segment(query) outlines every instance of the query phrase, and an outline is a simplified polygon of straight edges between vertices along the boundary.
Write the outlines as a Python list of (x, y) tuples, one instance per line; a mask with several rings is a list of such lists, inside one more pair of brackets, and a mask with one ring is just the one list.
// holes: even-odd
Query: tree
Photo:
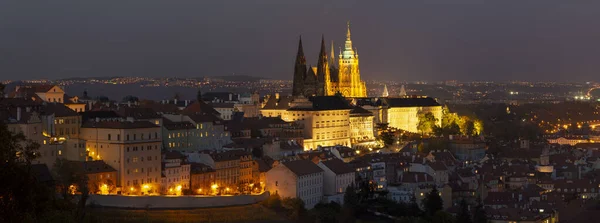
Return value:
[(457, 216), (457, 221), (463, 223), (472, 223), (471, 214), (469, 210), (467, 202), (463, 199), (460, 202), (460, 207), (459, 212)]
[(5, 95), (4, 91), (5, 89), (5, 85), (1, 83), (0, 84), (0, 99), (4, 98)]
[(282, 201), (282, 206), (288, 210), (288, 216), (293, 220), (301, 220), (305, 218), (307, 214), (307, 211), (305, 207), (305, 203), (299, 198), (284, 198)]
[(465, 122), (464, 127), (463, 134), (469, 136), (470, 136), (474, 135), (475, 131), (475, 129), (474, 122), (472, 120), (468, 119)]
[(435, 186), (434, 186), (432, 190), (428, 193), (423, 201), (424, 210), (426, 215), (428, 216), (432, 216), (438, 211), (443, 210), (443, 201), (439, 194), (439, 192)]
[(316, 205), (315, 204), (314, 210), (316, 214), (316, 222), (337, 222), (337, 217), (341, 210), (341, 206), (337, 203), (336, 202), (324, 203), (321, 202)]
[(383, 130), (379, 136), (379, 137), (383, 142), (386, 145), (384, 146), (388, 146), (393, 145), (393, 144), (395, 140), (395, 136), (393, 132), (389, 130)]
[(436, 124), (437, 120), (433, 114), (434, 113), (428, 112), (426, 113), (419, 113), (418, 116), (418, 121), (417, 130), (421, 132), (421, 134), (428, 133), (432, 132)]
[(407, 212), (408, 212), (410, 216), (420, 216), (422, 215), (422, 211), (419, 206), (416, 200), (416, 198), (413, 193), (413, 195), (411, 197), (409, 202), (407, 206)]
[(357, 194), (353, 185), (349, 185), (346, 189), (346, 191), (344, 195), (344, 207), (347, 207), (353, 209), (357, 207), (359, 200), (358, 194)]
[(4, 122), (0, 121), (0, 151), (0, 160), (2, 160), (2, 165), (0, 168), (0, 178), (3, 182), (0, 186), (0, 222), (22, 222), (27, 221), (38, 222), (44, 219), (44, 217), (50, 204), (52, 192), (50, 188), (36, 182), (31, 163), (36, 157), (36, 152), (40, 145), (26, 138), (22, 133), (14, 133), (8, 130), (8, 126)]
[(453, 223), (455, 222), (460, 223), (464, 223), (459, 219), (455, 219), (452, 215), (447, 212), (443, 211), (439, 210), (441, 211), (437, 211), (432, 218), (432, 223)]
[(475, 208), (475, 210), (473, 216), (473, 222), (476, 223), (488, 223), (487, 215), (484, 207), (481, 201), (481, 197), (478, 196), (478, 204)]
[(266, 199), (268, 200), (263, 201), (263, 205), (267, 207), (268, 208), (274, 209), (278, 209), (281, 208), (281, 200), (280, 196), (276, 193), (272, 194)]

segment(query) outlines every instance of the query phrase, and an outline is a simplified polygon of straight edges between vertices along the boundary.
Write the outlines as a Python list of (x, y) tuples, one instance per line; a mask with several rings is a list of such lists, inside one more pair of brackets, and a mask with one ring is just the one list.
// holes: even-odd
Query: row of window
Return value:
[[(126, 136), (126, 141), (127, 141), (131, 140), (130, 136), (128, 133)], [(120, 141), (121, 139), (121, 135), (119, 134), (117, 134), (117, 139), (115, 140)], [(154, 134), (154, 139), (158, 139), (158, 134), (156, 131)], [(112, 140), (112, 135), (110, 134), (108, 134), (107, 137), (108, 140)], [(141, 140), (145, 140), (144, 135), (142, 132), (140, 139)], [(133, 140), (137, 140), (137, 134), (133, 134)], [(147, 137), (147, 139), (152, 139), (152, 138), (151, 134), (148, 134)]]
[(348, 137), (348, 135), (347, 131), (333, 131), (335, 132), (318, 133), (316, 134), (316, 138), (317, 140), (324, 139), (337, 138)]
[[(132, 160), (133, 163), (142, 162), (144, 162), (144, 157), (133, 157)], [(147, 156), (147, 161), (152, 161), (152, 156)], [(154, 160), (158, 160), (157, 156), (155, 156)], [(129, 158), (128, 159), (127, 157), (126, 162), (129, 163)]]
[[(141, 147), (135, 146), (133, 147), (126, 147), (126, 152), (130, 152), (130, 149), (134, 152), (139, 150), (144, 151), (144, 146), (139, 146)], [(146, 148), (147, 152), (148, 151), (152, 150), (152, 146), (148, 145)], [(154, 150), (158, 150), (158, 146), (156, 145), (154, 145)]]
[[(140, 173), (138, 172), (144, 173), (144, 168), (137, 168), (133, 169), (133, 171), (130, 171), (130, 169), (127, 169), (127, 174), (136, 173)], [(147, 173), (151, 173), (152, 172), (152, 168), (150, 167), (147, 168)], [(157, 172), (158, 170), (158, 168), (156, 167), (154, 167), (154, 171)]]
[[(128, 180), (127, 182), (127, 186), (139, 185), (143, 185), (145, 183), (152, 183), (153, 181), (153, 179), (151, 178), (147, 178), (147, 179), (145, 182), (144, 179), (141, 179), (141, 181), (135, 180), (133, 180), (133, 184), (130, 183), (132, 182)], [(158, 178), (154, 178), (154, 182), (159, 183)], [(140, 182), (141, 182), (141, 184), (137, 184)]]

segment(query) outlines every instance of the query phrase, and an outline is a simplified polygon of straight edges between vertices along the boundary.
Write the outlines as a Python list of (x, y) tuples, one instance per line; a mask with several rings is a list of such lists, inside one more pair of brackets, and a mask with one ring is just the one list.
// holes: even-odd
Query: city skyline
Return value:
[[(478, 3), (470, 1), (456, 1), (452, 3), (402, 3), (372, 4), (361, 2), (331, 1), (323, 3), (314, 1), (283, 4), (272, 2), (253, 4), (238, 2), (212, 3), (182, 3), (165, 5), (157, 1), (146, 1), (142, 4), (114, 4), (110, 2), (81, 4), (65, 1), (69, 7), (21, 2), (0, 3), (0, 30), (9, 35), (0, 36), (0, 71), (2, 79), (25, 79), (111, 76), (184, 77), (217, 76), (234, 74), (273, 78), (291, 77), (298, 35), (303, 37), (306, 55), (317, 55), (320, 38), (323, 33), (327, 44), (332, 40), (338, 49), (344, 41), (338, 33), (345, 32), (343, 25), (349, 20), (355, 30), (353, 38), (362, 56), (361, 70), (366, 80), (379, 79), (401, 81), (475, 80), (484, 81), (534, 80), (545, 81), (598, 81), (594, 72), (599, 68), (593, 59), (600, 55), (600, 48), (594, 43), (599, 31), (591, 28), (597, 26), (594, 3), (576, 5), (521, 3)], [(29, 9), (28, 14), (14, 9)]]

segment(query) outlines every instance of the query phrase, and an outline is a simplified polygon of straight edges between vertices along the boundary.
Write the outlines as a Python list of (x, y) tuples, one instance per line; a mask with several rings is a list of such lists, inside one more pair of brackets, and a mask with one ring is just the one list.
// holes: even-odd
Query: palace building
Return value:
[(340, 50), (336, 66), (335, 55), (332, 43), (331, 50), (331, 57), (328, 58), (324, 37), (322, 37), (321, 47), (316, 67), (306, 65), (306, 59), (303, 51), (302, 40), (300, 39), (294, 68), (293, 87), (292, 95), (308, 97), (313, 96), (332, 96), (339, 92), (345, 97), (367, 97), (367, 92), (365, 82), (361, 80), (360, 76), (359, 61), (358, 54), (352, 43), (349, 22), (348, 25), (344, 49)]

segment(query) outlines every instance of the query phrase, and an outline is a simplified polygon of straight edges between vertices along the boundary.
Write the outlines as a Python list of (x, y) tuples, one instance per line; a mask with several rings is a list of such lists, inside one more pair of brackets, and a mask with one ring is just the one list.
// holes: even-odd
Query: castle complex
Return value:
[(335, 61), (335, 55), (332, 44), (331, 49), (331, 57), (328, 58), (327, 52), (325, 46), (325, 41), (323, 36), (321, 43), (321, 47), (318, 60), (316, 67), (306, 65), (306, 59), (303, 51), (302, 40), (300, 39), (295, 63), (292, 95), (308, 97), (313, 96), (332, 96), (339, 92), (345, 97), (367, 97), (367, 94), (365, 82), (361, 80), (360, 76), (359, 61), (357, 52), (352, 45), (349, 23), (348, 25), (344, 49), (338, 56), (337, 67)]

